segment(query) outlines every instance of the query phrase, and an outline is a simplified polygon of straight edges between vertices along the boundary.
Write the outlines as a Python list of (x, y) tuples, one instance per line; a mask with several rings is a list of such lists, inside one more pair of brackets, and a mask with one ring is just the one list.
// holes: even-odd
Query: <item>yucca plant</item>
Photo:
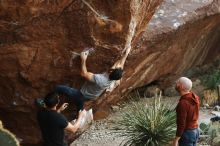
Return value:
[(153, 104), (149, 106), (142, 103), (132, 103), (132, 104), (122, 117), (122, 119), (118, 122), (117, 127), (116, 125), (117, 131), (115, 132), (119, 133), (119, 136), (125, 137), (125, 141), (120, 145), (129, 146), (164, 146), (166, 145), (174, 138), (175, 134), (176, 121), (175, 116), (176, 118), (175, 112), (173, 107), (169, 106), (166, 104), (161, 104), (160, 99), (161, 98), (155, 98)]

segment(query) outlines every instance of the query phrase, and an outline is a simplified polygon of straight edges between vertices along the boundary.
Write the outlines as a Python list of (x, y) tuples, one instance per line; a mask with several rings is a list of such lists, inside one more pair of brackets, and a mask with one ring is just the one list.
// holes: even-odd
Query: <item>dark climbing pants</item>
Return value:
[(56, 92), (56, 93), (65, 95), (69, 101), (75, 101), (77, 107), (77, 111), (79, 111), (83, 109), (84, 107), (84, 103), (86, 100), (85, 98), (80, 91), (74, 88), (71, 88), (67, 86), (63, 85), (59, 85), (55, 88), (54, 92)]
[(198, 142), (199, 134), (199, 130), (197, 129), (191, 129), (189, 130), (185, 130), (181, 137), (179, 141), (179, 146), (196, 146), (197, 140)]

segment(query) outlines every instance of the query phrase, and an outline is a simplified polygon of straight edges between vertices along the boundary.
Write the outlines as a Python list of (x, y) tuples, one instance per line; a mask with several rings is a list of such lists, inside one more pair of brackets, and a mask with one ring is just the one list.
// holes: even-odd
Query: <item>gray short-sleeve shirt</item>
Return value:
[(80, 91), (81, 91), (81, 92), (85, 98), (90, 99), (100, 96), (105, 90), (106, 89), (111, 85), (112, 81), (109, 80), (109, 77), (107, 73), (102, 73), (104, 74), (94, 74), (91, 81), (87, 81), (82, 87)]

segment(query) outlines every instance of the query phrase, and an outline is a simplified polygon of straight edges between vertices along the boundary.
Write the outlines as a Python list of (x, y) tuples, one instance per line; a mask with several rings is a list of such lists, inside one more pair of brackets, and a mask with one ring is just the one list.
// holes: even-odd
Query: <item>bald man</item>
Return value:
[(192, 92), (191, 91), (192, 85), (192, 81), (189, 79), (185, 77), (180, 77), (176, 82), (176, 87), (175, 87), (177, 91), (180, 95), (181, 97), (176, 108), (177, 118), (177, 126), (176, 137), (173, 142), (173, 146), (183, 146), (196, 146), (197, 141), (199, 137), (198, 123), (199, 113), (200, 102), (200, 98)]

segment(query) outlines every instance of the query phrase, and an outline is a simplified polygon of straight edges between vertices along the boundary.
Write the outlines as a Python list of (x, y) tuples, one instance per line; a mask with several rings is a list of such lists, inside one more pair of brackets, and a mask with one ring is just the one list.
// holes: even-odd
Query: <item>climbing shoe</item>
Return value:
[(37, 98), (36, 100), (35, 98), (35, 103), (37, 106), (37, 107), (41, 108), (45, 107), (45, 104), (43, 98)]

